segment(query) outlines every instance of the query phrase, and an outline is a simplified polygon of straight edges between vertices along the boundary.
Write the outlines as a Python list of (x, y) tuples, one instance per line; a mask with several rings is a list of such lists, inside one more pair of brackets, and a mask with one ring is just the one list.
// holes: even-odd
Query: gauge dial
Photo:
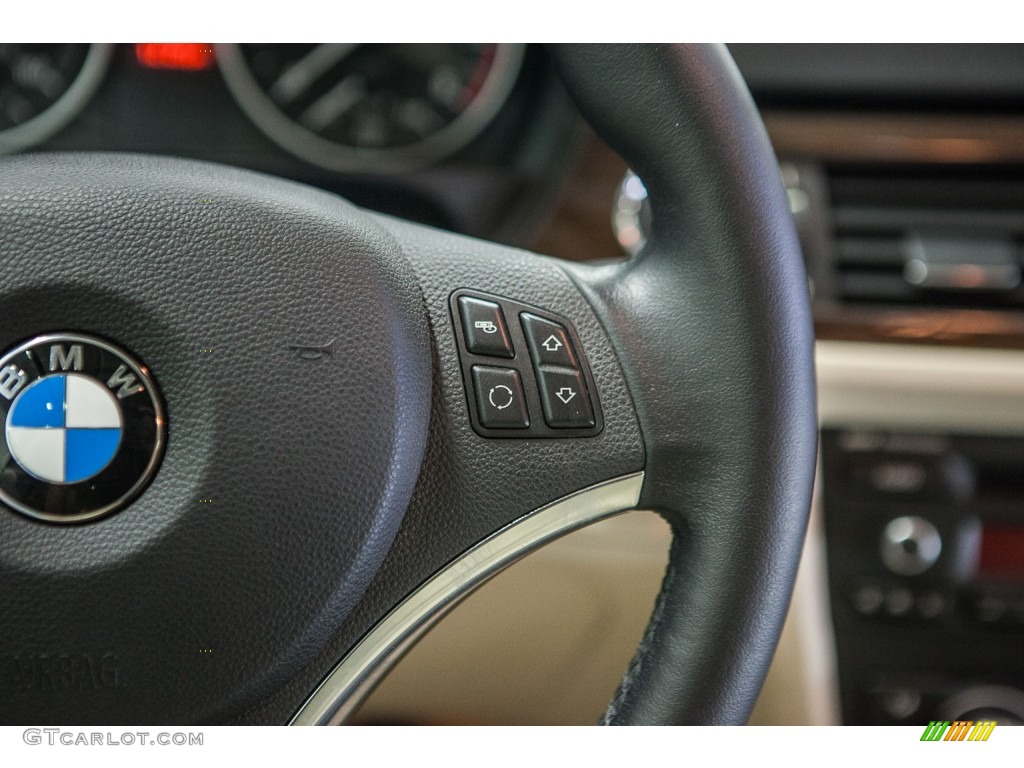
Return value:
[(514, 85), (523, 54), (523, 46), (502, 44), (356, 44), (352, 43), (219, 46), (218, 59), (226, 80), (241, 105), (260, 128), (284, 148), (312, 163), (336, 170), (382, 172), (404, 170), (432, 163), (459, 150), (477, 136), (501, 107)]
[(41, 142), (55, 133), (72, 119), (93, 94), (101, 81), (110, 58), (111, 46), (80, 44), (7, 44), (0, 44), (0, 154), (16, 151)]

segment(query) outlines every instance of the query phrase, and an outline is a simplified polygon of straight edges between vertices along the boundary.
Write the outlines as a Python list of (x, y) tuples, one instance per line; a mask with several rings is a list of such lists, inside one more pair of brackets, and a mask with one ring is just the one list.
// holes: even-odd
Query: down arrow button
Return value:
[(549, 427), (560, 429), (571, 428), (583, 429), (593, 427), (595, 422), (590, 400), (582, 374), (577, 370), (542, 368), (538, 367), (536, 371), (541, 401), (545, 419)]

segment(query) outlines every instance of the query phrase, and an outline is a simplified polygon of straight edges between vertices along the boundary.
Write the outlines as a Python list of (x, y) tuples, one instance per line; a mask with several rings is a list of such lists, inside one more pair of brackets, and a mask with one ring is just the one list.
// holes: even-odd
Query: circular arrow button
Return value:
[(520, 373), (516, 369), (485, 366), (472, 366), (472, 379), (477, 407), (477, 413), (480, 426), (486, 429), (526, 429), (530, 425)]
[(488, 398), (492, 406), (500, 410), (502, 410), (510, 406), (514, 400), (514, 395), (512, 391), (508, 386), (502, 385), (498, 385), (491, 388)]

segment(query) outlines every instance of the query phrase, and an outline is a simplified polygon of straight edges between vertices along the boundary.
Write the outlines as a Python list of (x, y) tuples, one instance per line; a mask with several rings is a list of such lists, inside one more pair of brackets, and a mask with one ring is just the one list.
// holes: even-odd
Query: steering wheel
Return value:
[[(246, 171), (179, 159), (111, 154), (22, 155), (0, 162), (1, 300), (0, 416), (7, 424), (0, 459), (0, 493), (15, 510), (0, 513), (0, 653), (9, 667), (0, 678), (0, 719), (9, 723), (320, 723), (344, 721), (392, 662), (447, 609), (503, 566), (555, 536), (634, 507), (659, 511), (675, 530), (669, 566), (648, 630), (604, 721), (615, 724), (743, 723), (760, 688), (788, 605), (810, 502), (816, 447), (812, 334), (806, 278), (776, 165), (758, 114), (724, 47), (560, 46), (552, 50), (566, 84), (591, 124), (645, 180), (653, 207), (653, 231), (647, 249), (628, 263), (577, 265), (374, 215), (319, 190)], [(24, 448), (33, 412), (49, 419), (43, 392), (58, 386), (65, 396), (66, 470), (29, 470), (55, 455)], [(71, 470), (75, 426), (90, 425), (87, 400), (120, 425), (118, 449), (102, 470)], [(100, 505), (98, 493), (112, 483), (120, 490)], [(103, 461), (75, 447), (74, 461)]]

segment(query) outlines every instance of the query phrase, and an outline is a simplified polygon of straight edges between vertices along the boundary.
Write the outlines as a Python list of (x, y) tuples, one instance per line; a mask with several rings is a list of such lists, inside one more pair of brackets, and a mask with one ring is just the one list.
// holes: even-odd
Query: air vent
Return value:
[(979, 169), (958, 170), (830, 168), (828, 174), (836, 273), (835, 288), (841, 301), (985, 308), (1024, 308), (1024, 286), (1022, 282), (1024, 231), (1024, 169), (1016, 176), (1005, 174), (993, 175)]

